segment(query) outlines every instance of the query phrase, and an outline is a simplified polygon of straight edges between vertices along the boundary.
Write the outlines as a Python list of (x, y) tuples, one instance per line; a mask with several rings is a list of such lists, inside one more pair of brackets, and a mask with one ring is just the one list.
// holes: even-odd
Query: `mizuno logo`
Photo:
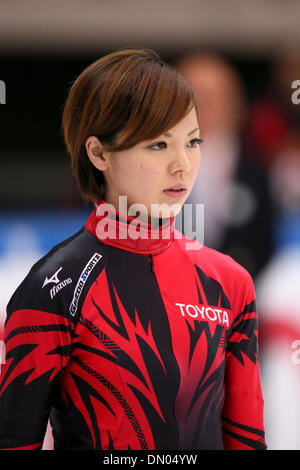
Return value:
[(63, 288), (67, 285), (72, 283), (72, 279), (70, 278), (68, 278), (66, 279), (58, 284), (58, 285), (53, 286), (50, 291), (50, 296), (52, 300), (56, 294)]
[(60, 267), (57, 272), (50, 277), (51, 278), (46, 277), (42, 287), (43, 289), (47, 284), (52, 283), (57, 284), (61, 281), (58, 278), (58, 274), (62, 269), (62, 267)]
[(50, 295), (51, 299), (53, 299), (57, 293), (67, 285), (72, 283), (72, 279), (68, 278), (62, 281), (60, 281), (58, 277), (58, 273), (62, 270), (61, 266), (49, 279), (47, 276), (42, 287), (43, 288), (47, 285), (51, 283), (55, 284), (50, 290)]

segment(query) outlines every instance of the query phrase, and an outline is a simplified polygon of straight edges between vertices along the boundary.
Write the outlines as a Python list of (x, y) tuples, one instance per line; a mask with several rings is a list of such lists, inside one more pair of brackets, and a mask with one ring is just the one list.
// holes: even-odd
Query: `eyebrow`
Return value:
[[(196, 128), (188, 133), (187, 136), (189, 136), (195, 132), (197, 130), (199, 130), (199, 127)], [(171, 133), (167, 132), (163, 134), (164, 136), (171, 137), (172, 135)]]

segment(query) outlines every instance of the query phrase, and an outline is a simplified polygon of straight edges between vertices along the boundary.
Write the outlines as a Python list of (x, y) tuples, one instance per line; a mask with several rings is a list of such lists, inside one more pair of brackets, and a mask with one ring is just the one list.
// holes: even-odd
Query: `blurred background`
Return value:
[[(205, 210), (204, 243), (229, 254), (251, 272), (255, 283), (260, 322), (259, 342), (265, 409), (266, 439), (269, 449), (300, 449), (300, 353), (300, 274), (300, 105), (294, 104), (292, 82), (300, 79), (300, 2), (296, 0), (209, 0), (154, 0), (150, 1), (126, 0), (0, 0), (0, 9), (0, 109), (0, 330), (4, 323), (6, 303), (33, 264), (51, 248), (80, 229), (93, 207), (82, 204), (71, 173), (60, 130), (62, 110), (68, 89), (82, 69), (101, 56), (121, 47), (149, 47), (155, 49), (163, 59), (177, 68), (193, 86), (199, 99), (199, 124), (203, 139), (200, 171), (188, 203), (203, 203)], [(51, 449), (51, 434), (47, 432), (44, 448)]]

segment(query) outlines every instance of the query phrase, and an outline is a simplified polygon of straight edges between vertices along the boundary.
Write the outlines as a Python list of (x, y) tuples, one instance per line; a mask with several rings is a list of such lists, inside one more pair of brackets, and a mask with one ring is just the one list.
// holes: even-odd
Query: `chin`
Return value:
[(183, 203), (177, 201), (176, 203), (171, 204), (167, 203), (153, 204), (151, 208), (151, 216), (154, 218), (161, 219), (165, 219), (173, 217), (176, 217), (180, 212), (182, 208), (183, 204)]

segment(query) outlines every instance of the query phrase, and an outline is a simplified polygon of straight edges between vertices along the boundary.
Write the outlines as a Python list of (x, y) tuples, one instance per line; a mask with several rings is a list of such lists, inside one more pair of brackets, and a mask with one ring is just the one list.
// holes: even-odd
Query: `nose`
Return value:
[(190, 171), (191, 167), (191, 163), (189, 158), (187, 154), (184, 150), (180, 150), (182, 151), (177, 151), (174, 156), (170, 165), (170, 171), (171, 173), (175, 173), (178, 171), (182, 171), (186, 172)]

